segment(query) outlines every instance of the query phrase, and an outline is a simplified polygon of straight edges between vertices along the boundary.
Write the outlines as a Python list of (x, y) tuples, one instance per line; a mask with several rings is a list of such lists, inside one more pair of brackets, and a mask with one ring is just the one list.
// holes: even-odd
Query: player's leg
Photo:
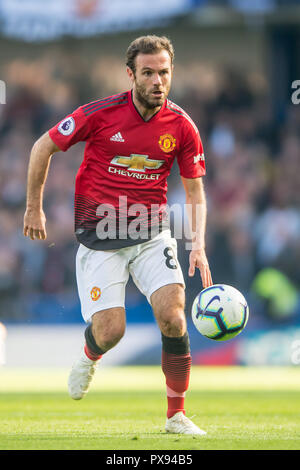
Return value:
[(160, 288), (152, 294), (150, 300), (154, 314), (161, 332), (162, 344), (162, 369), (166, 379), (168, 407), (167, 413), (167, 417), (170, 418), (179, 411), (185, 413), (184, 404), (185, 393), (188, 388), (190, 375), (191, 361), (189, 338), (187, 331), (184, 309), (185, 298), (183, 286), (176, 284), (171, 284)]
[(91, 322), (85, 330), (85, 347), (86, 353), (91, 359), (98, 360), (106, 352), (114, 347), (124, 335), (126, 327), (126, 320), (125, 309), (122, 307), (117, 307), (97, 312), (92, 316)]
[(96, 371), (98, 363), (104, 354), (115, 346), (124, 335), (126, 322), (125, 315), (125, 309), (122, 307), (116, 307), (97, 312), (92, 316), (91, 321), (85, 330), (85, 345), (80, 355), (73, 365), (68, 382), (69, 393), (72, 398), (76, 400), (83, 398), (88, 391), (92, 379)]
[(80, 299), (83, 318), (89, 324), (85, 330), (85, 341), (78, 359), (74, 363), (68, 380), (69, 394), (74, 399), (80, 399), (87, 393), (89, 386), (98, 364), (103, 354), (116, 345), (125, 332), (125, 311), (124, 306), (125, 288), (129, 275), (127, 265), (127, 251), (121, 250), (107, 252), (91, 250), (81, 245), (78, 251), (76, 259), (76, 270), (78, 291)]
[(136, 285), (146, 296), (153, 309), (158, 324), (161, 331), (162, 343), (162, 369), (166, 378), (167, 397), (168, 405), (166, 431), (194, 434), (205, 434), (185, 416), (184, 402), (186, 389), (188, 390), (191, 365), (191, 357), (189, 340), (184, 309), (185, 303), (184, 280), (177, 256), (177, 241), (171, 237), (170, 232), (166, 231), (154, 239), (142, 245), (139, 254), (130, 266), (130, 272)]
[(187, 330), (186, 319), (184, 310), (185, 298), (184, 289), (182, 285), (178, 284), (172, 284), (161, 287), (152, 294), (150, 299), (154, 314), (161, 332), (162, 340), (162, 369), (165, 376), (166, 382), (168, 408), (167, 412), (166, 431), (174, 433), (195, 434), (203, 435), (206, 433), (201, 430), (189, 419), (185, 415), (185, 394), (188, 389), (189, 385), (191, 365), (192, 361), (190, 349), (189, 336)]

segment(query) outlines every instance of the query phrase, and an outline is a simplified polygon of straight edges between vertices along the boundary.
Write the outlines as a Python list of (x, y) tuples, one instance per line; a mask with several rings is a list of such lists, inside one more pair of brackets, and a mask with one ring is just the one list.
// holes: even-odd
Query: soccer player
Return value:
[(76, 276), (83, 317), (87, 324), (81, 355), (74, 363), (68, 381), (69, 393), (74, 400), (81, 399), (87, 392), (93, 375), (101, 357), (117, 344), (125, 333), (125, 287), (130, 275), (137, 286), (151, 304), (162, 337), (162, 369), (166, 379), (167, 415), (165, 428), (167, 432), (187, 434), (206, 434), (185, 415), (184, 394), (188, 390), (191, 364), (191, 354), (185, 314), (185, 283), (177, 257), (177, 242), (171, 235), (167, 222), (167, 181), (173, 162), (177, 159), (189, 209), (188, 216), (192, 234), (192, 245), (189, 257), (189, 275), (194, 276), (195, 268), (199, 268), (204, 289), (213, 284), (205, 251), (206, 199), (201, 177), (206, 173), (202, 144), (197, 128), (187, 113), (167, 98), (170, 88), (173, 71), (174, 49), (168, 38), (149, 35), (140, 37), (133, 41), (127, 49), (127, 72), (132, 85), (131, 90), (83, 105), (66, 117), (37, 140), (32, 149), (28, 170), (27, 205), (24, 217), (24, 234), (33, 240), (46, 238), (46, 220), (43, 208), (43, 192), (51, 157), (56, 151), (66, 151), (80, 140), (86, 142), (84, 158), (76, 177), (75, 192), (75, 232), (79, 245), (76, 260)]

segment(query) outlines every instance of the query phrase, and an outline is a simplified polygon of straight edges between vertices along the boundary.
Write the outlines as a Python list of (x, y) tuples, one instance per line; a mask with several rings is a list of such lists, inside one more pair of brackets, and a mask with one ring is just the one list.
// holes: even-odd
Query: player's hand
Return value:
[(203, 288), (206, 288), (214, 284), (213, 283), (209, 266), (205, 251), (203, 248), (201, 249), (195, 249), (190, 252), (189, 261), (189, 271), (188, 273), (190, 277), (194, 276), (195, 272), (195, 268), (199, 268), (202, 281)]
[(23, 231), (24, 235), (29, 237), (33, 240), (37, 239), (41, 240), (45, 240), (47, 236), (46, 230), (45, 225), (46, 227), (46, 218), (44, 212), (41, 210), (38, 211), (30, 209), (27, 209), (24, 216), (24, 227)]

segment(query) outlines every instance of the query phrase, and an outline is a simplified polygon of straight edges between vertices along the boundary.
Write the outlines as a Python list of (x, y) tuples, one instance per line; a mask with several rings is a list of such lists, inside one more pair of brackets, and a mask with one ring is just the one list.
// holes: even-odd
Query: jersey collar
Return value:
[(142, 122), (146, 124), (155, 121), (163, 111), (165, 108), (167, 100), (166, 99), (161, 107), (149, 120), (145, 121), (139, 112), (134, 104), (132, 95), (133, 91), (131, 90), (130, 90), (126, 93), (128, 93), (128, 100), (130, 108), (136, 119), (140, 122)]

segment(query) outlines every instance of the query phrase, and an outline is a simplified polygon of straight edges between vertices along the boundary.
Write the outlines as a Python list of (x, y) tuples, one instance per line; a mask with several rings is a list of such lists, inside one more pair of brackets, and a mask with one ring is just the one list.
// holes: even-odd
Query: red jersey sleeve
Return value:
[(202, 142), (200, 137), (199, 132), (195, 125), (187, 121), (183, 127), (183, 144), (178, 155), (177, 154), (177, 159), (181, 176), (185, 178), (195, 178), (203, 176), (206, 172), (205, 165), (205, 159), (204, 155)]
[(49, 136), (58, 147), (63, 151), (67, 151), (70, 147), (78, 142), (88, 140), (91, 133), (90, 125), (81, 107), (80, 107), (71, 114), (66, 117), (49, 130)]

